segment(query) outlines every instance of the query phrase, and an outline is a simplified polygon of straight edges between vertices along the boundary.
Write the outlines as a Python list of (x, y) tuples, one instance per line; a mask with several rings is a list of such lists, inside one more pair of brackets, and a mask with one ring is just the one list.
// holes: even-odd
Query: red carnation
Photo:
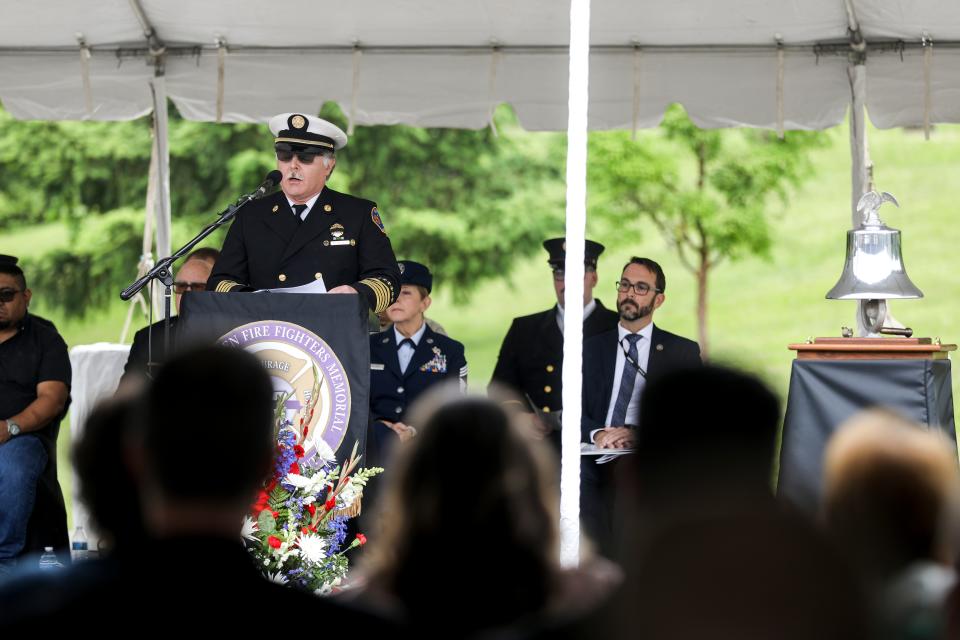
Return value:
[(316, 512), (316, 506), (312, 503), (306, 506), (306, 508), (310, 515), (314, 516)]
[(294, 447), (294, 451), (296, 455), (297, 458), (301, 458), (304, 457), (305, 453), (304, 448), (300, 445), (295, 445)]
[(278, 513), (277, 511), (271, 511), (271, 513), (275, 520), (276, 519), (277, 519), (279, 514)]
[(289, 468), (289, 472), (295, 474), (300, 474), (300, 469), (298, 463), (294, 462), (293, 462)]
[(364, 545), (367, 541), (367, 539), (365, 535), (361, 533), (357, 533), (356, 538), (360, 545)]
[(280, 539), (272, 535), (267, 538), (268, 543), (272, 548), (276, 549), (280, 548), (281, 544)]
[(331, 497), (325, 502), (324, 507), (326, 511), (330, 511), (334, 509), (336, 505), (336, 501), (335, 497)]

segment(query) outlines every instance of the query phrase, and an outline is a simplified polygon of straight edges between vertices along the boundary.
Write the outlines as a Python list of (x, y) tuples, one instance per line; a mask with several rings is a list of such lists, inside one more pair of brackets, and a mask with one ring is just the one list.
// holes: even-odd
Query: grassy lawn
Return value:
[[(712, 360), (739, 365), (764, 377), (785, 399), (793, 355), (785, 345), (814, 336), (840, 336), (841, 325), (854, 326), (855, 303), (824, 300), (825, 293), (835, 284), (843, 266), (846, 230), (850, 227), (850, 172), (846, 127), (831, 132), (832, 146), (815, 153), (816, 172), (794, 196), (789, 207), (772, 208), (774, 246), (769, 260), (750, 258), (720, 265), (710, 280), (709, 319)], [(880, 214), (889, 226), (903, 230), (904, 261), (911, 279), (926, 294), (924, 299), (899, 302), (892, 305), (897, 318), (914, 329), (916, 336), (941, 337), (945, 343), (958, 340), (954, 320), (960, 310), (960, 281), (949, 276), (955, 256), (950, 248), (957, 233), (952, 217), (955, 205), (949, 185), (960, 170), (960, 127), (938, 127), (929, 143), (917, 131), (870, 131), (870, 152), (875, 164), (876, 188), (893, 193), (903, 205), (900, 210), (887, 204)], [(440, 282), (429, 315), (444, 325), (450, 335), (466, 344), (472, 388), (483, 388), (489, 380), (502, 339), (513, 317), (542, 310), (554, 304), (552, 286), (545, 255), (520, 263), (513, 272), (478, 289), (468, 302), (457, 306)], [(637, 237), (599, 237), (587, 234), (609, 246), (600, 262), (598, 296), (609, 307), (614, 307), (614, 282), (631, 254), (652, 257), (662, 263), (668, 277), (667, 302), (657, 313), (656, 323), (667, 330), (696, 338), (694, 277), (683, 269), (654, 229)], [(118, 300), (109, 308), (81, 320), (67, 320), (50, 313), (70, 345), (118, 340), (127, 306)], [(53, 224), (0, 235), (0, 253), (42, 252), (69, 242), (65, 227)], [(61, 480), (68, 495), (71, 484), (69, 464), (61, 463)], [(66, 424), (59, 445), (63, 462), (70, 442)], [(41, 291), (34, 310), (45, 316)]]

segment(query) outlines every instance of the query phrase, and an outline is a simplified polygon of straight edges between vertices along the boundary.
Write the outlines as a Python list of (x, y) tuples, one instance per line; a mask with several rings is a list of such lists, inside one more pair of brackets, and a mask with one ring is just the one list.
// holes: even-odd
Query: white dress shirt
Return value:
[[(621, 381), (625, 366), (634, 366), (627, 362), (625, 354), (629, 349), (629, 341), (625, 338), (630, 332), (620, 324), (618, 324), (618, 332), (619, 342), (617, 347), (616, 362), (611, 395), (608, 405), (608, 410), (605, 421), (606, 427), (623, 425), (611, 425), (614, 408), (620, 391)], [(640, 398), (645, 382), (644, 376), (637, 372), (631, 397), (627, 408), (625, 421), (626, 425), (637, 425), (639, 420)], [(652, 339), (653, 324), (652, 322), (638, 332), (641, 338), (637, 343), (637, 362), (643, 371), (647, 370)], [(598, 429), (591, 432), (591, 441), (595, 440)]]
[[(398, 357), (401, 373), (405, 372), (415, 352), (416, 348), (408, 343), (398, 347)], [(413, 334), (410, 338), (417, 347), (426, 330), (426, 324), (424, 321), (418, 331)], [(395, 336), (398, 346), (405, 337), (397, 329), (394, 324)]]
[[(319, 197), (320, 193), (318, 193), (306, 202), (307, 208), (303, 212), (300, 217), (302, 221), (304, 221)], [(292, 211), (296, 211), (292, 208), (296, 203), (287, 196), (288, 203)]]

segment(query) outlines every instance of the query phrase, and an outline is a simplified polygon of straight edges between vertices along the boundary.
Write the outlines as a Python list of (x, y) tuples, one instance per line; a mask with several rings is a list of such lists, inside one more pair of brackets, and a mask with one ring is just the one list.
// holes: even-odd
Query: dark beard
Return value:
[(14, 326), (14, 323), (10, 320), (0, 320), (0, 331), (8, 329), (13, 326)]
[(621, 319), (629, 322), (638, 320), (650, 315), (653, 311), (654, 307), (652, 301), (649, 305), (641, 307), (629, 299), (625, 299), (618, 304), (619, 315)]

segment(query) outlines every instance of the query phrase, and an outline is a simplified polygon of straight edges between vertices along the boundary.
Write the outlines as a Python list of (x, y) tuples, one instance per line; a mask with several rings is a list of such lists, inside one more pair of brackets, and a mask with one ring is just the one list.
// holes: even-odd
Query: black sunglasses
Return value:
[(290, 162), (295, 155), (302, 164), (312, 164), (317, 156), (322, 155), (316, 151), (303, 149), (295, 150), (288, 145), (282, 144), (278, 144), (275, 148), (277, 159), (282, 162)]
[(12, 301), (18, 293), (22, 293), (22, 290), (15, 289), (11, 288), (2, 288), (0, 291), (0, 302), (7, 303)]

